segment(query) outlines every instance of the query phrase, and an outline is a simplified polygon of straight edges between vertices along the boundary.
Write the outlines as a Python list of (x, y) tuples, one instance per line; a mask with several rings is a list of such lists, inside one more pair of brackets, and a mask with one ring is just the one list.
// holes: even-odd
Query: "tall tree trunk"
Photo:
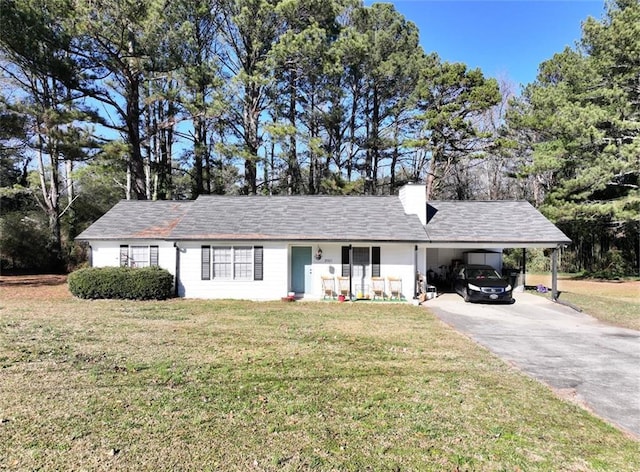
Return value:
[[(38, 134), (38, 172), (40, 181), (42, 197), (41, 206), (48, 218), (48, 222), (50, 239), (48, 244), (50, 253), (50, 268), (56, 271), (62, 270), (62, 248), (59, 203), (59, 162), (57, 145), (49, 140), (45, 143), (39, 129)], [(45, 164), (44, 159), (45, 147), (50, 159), (49, 169)], [(47, 123), (42, 123), (46, 131), (51, 132), (53, 131)]]
[(372, 121), (371, 138), (372, 146), (369, 165), (369, 172), (367, 176), (368, 188), (368, 194), (376, 194), (377, 182), (378, 167), (380, 159), (380, 149), (381, 145), (380, 140), (380, 106), (378, 88), (374, 86), (373, 93)]
[(346, 163), (347, 167), (347, 181), (351, 182), (352, 178), (353, 164), (353, 159), (355, 155), (356, 129), (356, 123), (358, 108), (357, 104), (359, 95), (358, 94), (357, 87), (352, 87), (352, 100), (349, 121), (349, 141), (347, 161)]
[(194, 120), (194, 162), (192, 194), (194, 198), (202, 194), (209, 193), (205, 192), (204, 181), (205, 181), (204, 174), (206, 155), (208, 149), (207, 142), (207, 136), (206, 123), (204, 117), (198, 115)]
[(435, 189), (435, 185), (436, 175), (438, 168), (438, 163), (441, 158), (439, 148), (439, 143), (435, 142), (431, 150), (431, 157), (429, 161), (427, 173), (426, 178), (426, 200), (428, 201), (432, 199)]
[(391, 163), (390, 168), (390, 179), (389, 194), (392, 195), (394, 194), (396, 185), (396, 168), (399, 158), (399, 137), (400, 129), (397, 115), (394, 124), (394, 129), (393, 144), (394, 144)]
[(245, 178), (245, 193), (253, 195), (257, 194), (257, 168), (259, 140), (258, 138), (259, 128), (259, 88), (253, 81), (245, 87), (245, 96), (243, 104), (244, 109), (243, 113), (245, 136), (245, 142), (247, 149), (247, 156), (245, 156), (245, 164), (244, 168)]
[(309, 168), (308, 191), (310, 195), (318, 194), (319, 172), (319, 165), (317, 153), (313, 150), (315, 145), (313, 143), (318, 136), (319, 132), (318, 131), (317, 119), (314, 112), (315, 108), (315, 91), (311, 91), (311, 100), (309, 105), (310, 111), (309, 136)]
[(297, 137), (296, 133), (297, 127), (297, 113), (296, 109), (297, 99), (297, 75), (295, 70), (291, 70), (289, 76), (289, 104), (288, 117), (291, 128), (295, 131), (289, 137), (288, 173), (290, 178), (288, 192), (290, 194), (300, 194), (302, 190), (302, 179), (297, 152)]
[(73, 162), (70, 158), (65, 161), (65, 184), (68, 201), (66, 212), (68, 216), (68, 235), (71, 240), (77, 236), (75, 207), (74, 209), (75, 192), (73, 176)]
[(143, 200), (147, 199), (147, 193), (145, 164), (141, 146), (141, 139), (140, 128), (141, 122), (140, 99), (140, 79), (139, 74), (132, 74), (128, 85), (126, 106), (127, 110), (126, 124), (128, 135), (130, 155), (129, 159), (132, 185), (131, 186), (132, 196), (138, 200)]

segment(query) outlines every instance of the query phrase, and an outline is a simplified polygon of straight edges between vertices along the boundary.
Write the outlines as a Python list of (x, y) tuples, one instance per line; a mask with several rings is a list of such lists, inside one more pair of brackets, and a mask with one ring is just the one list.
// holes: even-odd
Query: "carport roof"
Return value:
[(532, 245), (552, 247), (562, 244), (569, 244), (571, 240), (527, 201), (506, 201), (431, 201), (427, 203), (427, 238), (430, 243), (457, 243), (520, 245), (524, 247)]

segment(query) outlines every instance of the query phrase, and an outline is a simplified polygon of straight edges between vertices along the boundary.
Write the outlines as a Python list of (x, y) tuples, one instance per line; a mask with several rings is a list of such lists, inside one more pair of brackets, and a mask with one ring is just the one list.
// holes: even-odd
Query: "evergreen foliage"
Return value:
[(173, 296), (173, 277), (168, 271), (156, 267), (140, 268), (116, 267), (106, 267), (102, 268), (83, 268), (69, 274), (68, 281), (69, 290), (76, 297), (87, 299), (102, 299), (163, 300)]
[[(450, 64), (420, 47), (418, 28), (387, 3), (364, 4), (361, 0), (144, 0), (0, 0), (0, 79), (0, 180), (4, 220), (20, 221), (26, 206), (38, 206), (49, 230), (43, 244), (62, 268), (67, 263), (73, 238), (119, 199), (187, 199), (203, 194), (394, 194), (404, 182), (426, 182), (430, 199), (529, 199), (573, 239), (571, 269), (601, 271), (606, 260), (615, 273), (637, 271), (640, 264), (638, 237), (640, 226), (640, 4), (635, 0), (610, 0), (604, 19), (585, 19), (581, 45), (564, 50), (540, 65), (538, 78), (507, 106), (511, 88), (463, 64)], [(20, 240), (20, 226), (3, 224), (9, 238)]]
[(510, 119), (511, 127), (525, 131), (526, 139), (522, 141), (522, 152), (530, 152), (531, 159), (522, 174), (535, 177), (540, 186), (539, 208), (573, 240), (575, 251), (572, 270), (615, 274), (630, 273), (633, 266), (638, 267), (638, 238), (640, 227), (640, 71), (640, 2), (619, 0), (608, 3), (607, 16), (602, 22), (591, 18), (584, 23), (582, 43), (578, 49), (566, 49), (541, 65), (536, 82), (527, 86), (519, 102), (514, 105)]

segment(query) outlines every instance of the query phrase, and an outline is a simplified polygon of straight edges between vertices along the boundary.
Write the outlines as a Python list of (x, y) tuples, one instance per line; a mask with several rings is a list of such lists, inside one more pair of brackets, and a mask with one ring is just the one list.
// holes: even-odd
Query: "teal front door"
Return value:
[(291, 247), (291, 291), (292, 291), (298, 294), (304, 294), (311, 274), (310, 275), (312, 260), (312, 247)]

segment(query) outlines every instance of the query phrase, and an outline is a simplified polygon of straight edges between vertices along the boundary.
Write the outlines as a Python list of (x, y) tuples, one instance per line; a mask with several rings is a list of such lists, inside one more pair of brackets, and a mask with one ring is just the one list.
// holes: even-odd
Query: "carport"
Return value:
[[(526, 250), (534, 248), (551, 249), (552, 297), (556, 301), (558, 297), (557, 285), (558, 255), (560, 248), (569, 244), (571, 240), (527, 201), (429, 201), (427, 205), (427, 223), (425, 227), (428, 241), (425, 245), (427, 284), (437, 285), (454, 275), (457, 264), (472, 263), (484, 263), (502, 271), (502, 254), (504, 249), (511, 248), (523, 249), (523, 262)], [(521, 284), (525, 284), (526, 268), (523, 263)]]

